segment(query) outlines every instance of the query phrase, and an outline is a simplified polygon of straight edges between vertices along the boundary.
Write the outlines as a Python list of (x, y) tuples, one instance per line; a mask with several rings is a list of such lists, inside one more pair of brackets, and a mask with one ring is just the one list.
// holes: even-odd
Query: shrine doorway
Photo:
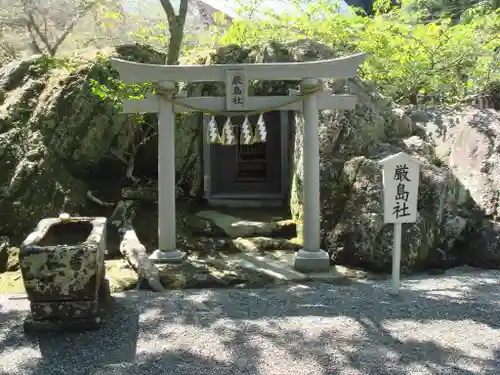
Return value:
[[(289, 188), (289, 137), (290, 111), (273, 111), (264, 114), (267, 132), (267, 142), (248, 145), (240, 144), (240, 125), (244, 122), (244, 117), (235, 116), (231, 117), (236, 138), (236, 144), (231, 146), (225, 145), (204, 143), (203, 157), (204, 161), (204, 179), (205, 197), (209, 201), (222, 203), (226, 200), (255, 201), (272, 200), (278, 203), (287, 197)], [(226, 119), (223, 115), (215, 118), (220, 132)], [(248, 117), (251, 124), (255, 126), (259, 115)], [(209, 119), (207, 115), (204, 120), (205, 134)]]

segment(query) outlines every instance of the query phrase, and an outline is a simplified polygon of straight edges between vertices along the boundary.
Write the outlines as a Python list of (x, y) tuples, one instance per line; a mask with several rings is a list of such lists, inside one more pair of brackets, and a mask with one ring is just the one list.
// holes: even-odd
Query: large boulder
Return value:
[[(342, 204), (342, 214), (333, 225), (324, 218), (324, 226), (332, 226), (325, 239), (327, 248), (335, 261), (339, 263), (360, 266), (378, 271), (386, 271), (390, 270), (393, 239), (393, 226), (384, 224), (383, 219), (383, 199), (382, 172), (379, 160), (394, 153), (402, 151), (409, 152), (409, 148), (398, 148), (388, 144), (386, 151), (369, 158), (361, 156), (350, 159), (345, 163), (339, 179), (336, 183), (344, 187), (344, 195), (340, 197), (329, 197), (323, 200), (334, 205)], [(402, 268), (408, 271), (426, 267), (447, 267), (460, 264), (462, 260), (456, 254), (455, 247), (462, 233), (466, 230), (468, 222), (466, 218), (473, 207), (473, 203), (456, 178), (445, 169), (431, 164), (424, 158), (420, 156), (421, 166), (417, 222), (413, 224), (403, 224), (402, 249)]]
[(45, 58), (38, 57), (22, 61), (16, 61), (0, 68), (0, 174), (2, 178), (0, 184), (0, 231), (5, 235), (21, 237), (31, 230), (41, 217), (75, 209), (81, 204), (85, 191), (85, 185), (70, 174), (64, 167), (64, 163), (47, 147), (43, 133), (30, 123), (34, 111), (38, 104), (38, 97), (45, 91), (47, 76), (50, 69)]
[[(383, 221), (383, 190), (380, 160), (394, 153), (404, 151), (419, 159), (422, 163), (417, 223), (403, 225), (403, 247), (402, 262), (404, 270), (410, 271), (425, 267), (448, 267), (463, 262), (456, 250), (463, 234), (481, 218), (481, 212), (467, 191), (449, 168), (439, 163), (433, 145), (424, 137), (419, 135), (415, 126), (404, 110), (377, 93), (375, 88), (359, 78), (326, 82), (335, 93), (347, 91), (358, 96), (358, 104), (353, 111), (324, 110), (320, 114), (321, 194), (323, 244), (334, 262), (367, 268), (378, 271), (390, 271), (392, 246), (392, 225), (385, 225)], [(296, 114), (295, 121), (294, 165), (290, 205), (293, 216), (298, 222), (302, 222), (303, 204), (302, 137), (304, 124), (301, 114)], [(320, 56), (315, 48), (308, 56), (315, 55), (318, 59), (331, 57), (335, 54), (323, 48)]]
[(484, 268), (500, 269), (500, 223), (489, 219), (484, 219), (477, 228), (472, 228), (471, 232), (466, 237), (463, 241), (460, 253), (463, 263), (473, 267)]
[(469, 191), (471, 195), (486, 215), (494, 219), (500, 218), (499, 204), (500, 194), (500, 112), (492, 109), (478, 109), (474, 107), (458, 107), (453, 109), (420, 110), (414, 111), (410, 114), (416, 125), (436, 150), (436, 157), (444, 164), (450, 167), (453, 173)]
[[(387, 105), (383, 113), (383, 99), (374, 95), (365, 102), (366, 96), (359, 95), (359, 103), (354, 111), (341, 114), (326, 110), (321, 117), (321, 187), (322, 227), (325, 247), (334, 262), (367, 268), (377, 271), (390, 271), (393, 226), (383, 223), (383, 190), (380, 160), (392, 154), (403, 151), (419, 159), (421, 166), (417, 223), (403, 225), (402, 265), (405, 272), (427, 267), (446, 267), (461, 263), (455, 252), (456, 244), (474, 216), (475, 204), (461, 184), (448, 168), (436, 165), (433, 147), (422, 139), (412, 134), (411, 121), (396, 108)], [(300, 221), (302, 209), (302, 170), (300, 150), (302, 142), (302, 120), (297, 116), (296, 145), (296, 161), (292, 192), (292, 212)], [(353, 81), (351, 85), (363, 87), (360, 82)], [(375, 114), (366, 107), (379, 108)]]
[[(120, 187), (131, 182), (124, 178), (126, 170), (130, 165), (135, 164), (134, 177), (155, 179), (157, 172), (157, 115), (121, 115), (112, 95), (104, 98), (96, 94), (100, 85), (110, 88), (114, 87), (117, 74), (111, 67), (109, 61), (110, 56), (143, 63), (164, 64), (165, 55), (148, 46), (134, 44), (120, 46), (68, 61), (39, 56), (13, 62), (0, 68), (0, 173), (2, 177), (0, 188), (0, 233), (22, 239), (42, 217), (57, 215), (62, 212), (85, 213), (86, 191), (103, 188), (119, 193)], [(197, 137), (201, 123), (193, 117), (179, 117), (182, 126), (177, 126), (177, 180), (185, 186), (188, 194), (195, 193), (200, 183), (190, 183), (196, 179), (194, 166), (201, 164)], [(140, 143), (147, 138), (146, 144)]]
[(414, 121), (419, 131), (430, 143), (435, 150), (437, 159), (440, 163), (449, 167), (454, 177), (459, 180), (462, 187), (466, 189), (486, 217), (470, 228), (462, 241), (461, 255), (465, 263), (475, 266), (488, 268), (500, 265), (500, 253), (498, 249), (498, 222), (500, 218), (500, 112), (493, 109), (480, 109), (470, 106), (444, 109), (422, 110), (411, 111), (410, 115)]

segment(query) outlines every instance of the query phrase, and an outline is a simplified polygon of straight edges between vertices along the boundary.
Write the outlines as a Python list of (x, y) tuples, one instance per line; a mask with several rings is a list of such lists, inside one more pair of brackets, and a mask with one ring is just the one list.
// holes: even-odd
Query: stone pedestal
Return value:
[[(47, 319), (35, 320), (33, 312), (27, 316), (24, 322), (24, 332), (28, 335), (46, 332), (79, 332), (87, 330), (94, 330), (100, 328), (101, 324), (106, 317), (106, 313), (112, 310), (114, 302), (111, 296), (109, 286), (108, 280), (104, 280), (101, 286), (97, 306), (98, 307), (96, 316), (78, 317), (65, 317), (61, 319)], [(72, 304), (69, 300), (66, 304)], [(75, 305), (80, 304), (77, 301)]]
[(157, 249), (148, 257), (152, 262), (157, 264), (170, 263), (182, 263), (185, 258), (184, 254), (179, 250), (176, 249), (172, 250), (163, 250)]
[(295, 255), (294, 263), (294, 267), (297, 271), (302, 272), (308, 273), (319, 272), (325, 272), (330, 270), (330, 261), (329, 254), (325, 251), (320, 249), (315, 251), (300, 249)]
[(66, 219), (52, 218), (42, 220), (20, 247), (19, 261), (26, 291), (31, 304), (31, 316), (25, 321), (25, 330), (66, 330), (77, 329), (82, 330), (99, 327), (101, 311), (105, 301), (109, 300), (109, 288), (105, 279), (104, 255), (106, 246), (106, 218), (93, 218), (75, 217)]

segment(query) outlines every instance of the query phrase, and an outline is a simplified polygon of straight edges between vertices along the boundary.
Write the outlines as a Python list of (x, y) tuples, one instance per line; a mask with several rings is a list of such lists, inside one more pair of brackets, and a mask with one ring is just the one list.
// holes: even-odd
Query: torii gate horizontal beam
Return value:
[(134, 83), (167, 81), (184, 82), (202, 82), (225, 81), (227, 70), (244, 70), (247, 80), (299, 80), (305, 78), (350, 78), (356, 76), (358, 66), (366, 60), (367, 54), (361, 53), (353, 55), (334, 59), (306, 62), (273, 63), (257, 64), (226, 64), (204, 65), (174, 65), (142, 64), (114, 58), (110, 59), (112, 67), (118, 71), (122, 81), (126, 83)]
[[(281, 107), (279, 110), (289, 110), (300, 111), (304, 108), (302, 101), (299, 101), (281, 106), (293, 99), (293, 96), (264, 96), (260, 97), (248, 97), (248, 108), (255, 110), (262, 108)], [(357, 101), (357, 96), (344, 94), (340, 95), (334, 95), (323, 93), (317, 94), (318, 109), (354, 109)], [(154, 95), (150, 95), (141, 100), (126, 99), (123, 104), (122, 113), (159, 113), (161, 104)], [(195, 108), (208, 108), (213, 111), (226, 111), (226, 97), (187, 97), (173, 98)], [(173, 109), (175, 113), (181, 113), (193, 111), (194, 110), (180, 104), (174, 104)]]

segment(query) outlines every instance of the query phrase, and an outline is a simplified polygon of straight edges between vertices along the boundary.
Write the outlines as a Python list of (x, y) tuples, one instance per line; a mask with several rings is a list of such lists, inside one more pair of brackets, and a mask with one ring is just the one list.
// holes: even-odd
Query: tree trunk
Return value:
[(160, 0), (162, 6), (166, 14), (169, 26), (170, 35), (166, 65), (174, 65), (178, 64), (184, 35), (184, 29), (188, 7), (188, 0), (180, 0), (179, 14), (177, 15), (172, 5), (170, 0)]
[(178, 65), (181, 50), (183, 37), (183, 30), (176, 29), (174, 28), (170, 28), (170, 36), (168, 49), (168, 53), (166, 61), (166, 65)]

